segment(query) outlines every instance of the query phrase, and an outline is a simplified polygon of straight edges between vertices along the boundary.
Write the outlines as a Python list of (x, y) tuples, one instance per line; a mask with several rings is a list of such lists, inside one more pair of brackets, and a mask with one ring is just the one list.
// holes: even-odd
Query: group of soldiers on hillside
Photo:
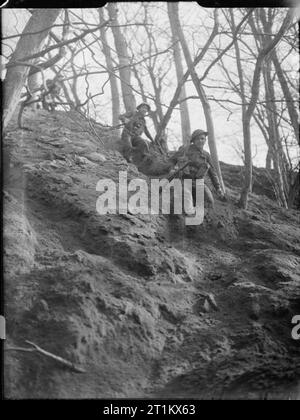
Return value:
[[(192, 202), (195, 202), (195, 187), (196, 179), (203, 179), (208, 175), (219, 197), (224, 200), (224, 195), (215, 169), (212, 163), (210, 155), (204, 149), (208, 132), (197, 128), (192, 134), (188, 145), (180, 147), (169, 159), (169, 168), (171, 177), (175, 176), (182, 179), (192, 179), (193, 183), (193, 191), (191, 191), (193, 198)], [(147, 127), (145, 118), (151, 110), (147, 103), (141, 103), (134, 112), (128, 112), (119, 116), (124, 126), (121, 137), (121, 151), (125, 159), (130, 163), (134, 153), (138, 150), (140, 159), (147, 159), (150, 154), (149, 143), (141, 137), (144, 133), (152, 143), (154, 141)], [(206, 202), (213, 207), (214, 201), (212, 193), (209, 187), (205, 183), (204, 188), (204, 197)]]
[[(169, 158), (168, 167), (170, 178), (176, 177), (182, 179), (192, 179), (193, 188), (190, 194), (191, 209), (195, 201), (195, 185), (197, 179), (203, 179), (208, 175), (219, 197), (224, 199), (224, 195), (215, 169), (212, 163), (209, 153), (204, 150), (204, 146), (208, 132), (197, 128), (192, 134), (187, 146), (183, 146)], [(151, 111), (150, 106), (146, 103), (142, 103), (136, 107), (136, 111), (123, 113), (119, 118), (124, 125), (121, 136), (121, 153), (128, 162), (143, 162), (151, 160), (151, 154), (149, 144), (155, 143), (147, 127), (145, 118)], [(41, 94), (43, 108), (53, 112), (56, 105), (54, 101), (58, 98), (61, 90), (60, 78), (53, 80), (47, 80), (47, 90)], [(208, 186), (204, 183), (204, 199), (210, 206), (214, 207), (214, 201), (212, 193)], [(150, 143), (142, 138), (143, 133), (150, 141)]]
[[(197, 179), (203, 179), (208, 175), (219, 197), (224, 199), (224, 194), (221, 187), (216, 171), (212, 163), (209, 153), (204, 150), (204, 146), (208, 132), (197, 128), (192, 134), (187, 146), (183, 146), (169, 158), (169, 175), (171, 178), (192, 179), (193, 188), (191, 192), (191, 203), (195, 203), (195, 185)], [(155, 142), (148, 129), (145, 117), (152, 111), (148, 104), (143, 102), (137, 106), (136, 111), (123, 113), (119, 118), (124, 125), (121, 136), (121, 152), (126, 160), (129, 162), (135, 161), (140, 163), (151, 160), (150, 144)], [(60, 99), (60, 95), (62, 88), (60, 75), (52, 80), (46, 80), (46, 87), (41, 93), (39, 100), (41, 100), (43, 108), (51, 111), (55, 110), (56, 105), (55, 101)], [(204, 184), (204, 200), (213, 207), (214, 201), (212, 193), (207, 184)], [(141, 137), (144, 133), (150, 141), (150, 143)], [(24, 104), (33, 100), (30, 95), (28, 99)], [(22, 106), (19, 117), (21, 120)]]

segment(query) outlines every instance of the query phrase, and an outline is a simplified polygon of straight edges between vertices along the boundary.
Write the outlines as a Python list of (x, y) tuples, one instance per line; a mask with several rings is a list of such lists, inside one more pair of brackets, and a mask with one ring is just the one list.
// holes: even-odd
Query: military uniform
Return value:
[(41, 98), (42, 96), (42, 108), (48, 111), (54, 111), (56, 107), (55, 101), (56, 99), (60, 100), (59, 96), (62, 90), (62, 86), (60, 82), (61, 77), (56, 80), (52, 79), (47, 79), (46, 81), (46, 85), (47, 91), (43, 93), (42, 92)]
[(120, 119), (122, 120), (129, 119), (129, 121), (125, 123), (125, 126), (122, 132), (121, 139), (122, 142), (121, 151), (124, 157), (129, 161), (134, 147), (140, 151), (149, 152), (149, 147), (146, 141), (141, 138), (141, 136), (143, 133), (152, 141), (154, 141), (146, 125), (146, 121), (144, 115), (138, 110), (134, 112), (128, 112), (121, 115)]
[[(178, 167), (182, 167), (188, 162), (190, 163), (179, 173), (179, 177), (183, 179), (193, 179), (193, 196), (195, 202), (195, 189), (196, 179), (204, 179), (207, 174), (209, 176), (216, 190), (219, 191), (221, 187), (217, 174), (213, 166), (209, 153), (200, 149), (193, 143), (188, 146), (182, 146), (171, 158), (172, 163), (178, 165)], [(206, 200), (213, 206), (214, 200), (212, 194), (208, 186), (204, 184), (204, 195)]]

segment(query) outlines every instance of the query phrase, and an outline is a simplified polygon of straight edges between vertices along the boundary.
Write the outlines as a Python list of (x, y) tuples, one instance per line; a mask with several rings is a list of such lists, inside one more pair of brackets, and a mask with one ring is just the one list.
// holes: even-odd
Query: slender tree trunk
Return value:
[(243, 135), (244, 143), (245, 165), (245, 171), (244, 186), (242, 190), (239, 202), (240, 207), (246, 209), (248, 204), (248, 196), (252, 189), (252, 172), (253, 174), (252, 161), (251, 138), (250, 123), (251, 117), (248, 115), (246, 115), (243, 124)]
[(276, 181), (278, 189), (280, 203), (283, 207), (287, 208), (287, 204), (286, 200), (282, 169), (282, 163), (281, 161), (282, 155), (280, 140), (277, 117), (276, 109), (275, 94), (272, 80), (271, 75), (271, 64), (270, 60), (267, 60), (263, 71), (265, 86), (265, 97), (267, 105), (267, 113), (269, 134), (269, 138), (273, 145), (272, 149), (272, 155), (276, 177)]
[(272, 154), (270, 148), (268, 148), (268, 150), (266, 158), (266, 170), (269, 171), (271, 170), (272, 166)]
[[(39, 32), (32, 35), (21, 36), (17, 44), (14, 52), (10, 60), (9, 65), (17, 61), (22, 61), (22, 57), (34, 54), (40, 51), (43, 42), (51, 29), (42, 29), (51, 27), (54, 23), (62, 9), (36, 9), (30, 18), (24, 29), (23, 34), (30, 32)], [(30, 68), (29, 66), (17, 65), (9, 68), (7, 72), (4, 84), (3, 127), (4, 131), (5, 130), (18, 104), (21, 94), (22, 88), (24, 87)], [(28, 63), (32, 64), (33, 60), (29, 60)]]
[[(104, 26), (100, 28), (100, 34), (103, 48), (103, 52), (105, 56), (106, 61), (106, 65), (110, 72), (110, 76), (109, 76), (111, 92), (112, 104), (112, 125), (115, 126), (119, 124), (120, 106), (120, 100), (117, 82), (117, 79), (113, 73), (113, 67), (114, 69), (110, 48), (108, 44), (106, 33), (106, 29)], [(105, 22), (104, 15), (104, 11), (101, 6), (99, 9), (99, 15), (100, 23), (101, 25)]]
[[(32, 92), (32, 96), (33, 101), (34, 100), (38, 98), (39, 94), (38, 95), (38, 90), (40, 86), (41, 82), (39, 79), (39, 73), (37, 72), (33, 74), (28, 76), (28, 81), (27, 83), (29, 91)], [(33, 109), (37, 109), (37, 107), (38, 103), (36, 102), (33, 103), (28, 105), (29, 107)], [(35, 93), (33, 93), (34, 92), (35, 90)]]
[[(300, 143), (299, 135), (299, 131), (298, 116), (296, 105), (294, 101), (287, 82), (286, 77), (279, 61), (276, 50), (275, 48), (271, 53), (271, 59), (273, 62), (275, 69), (286, 103), (292, 126), (294, 130), (295, 136), (299, 143)], [(266, 13), (262, 9), (261, 14), (264, 32), (268, 34), (272, 26), (272, 18), (267, 19)]]
[(179, 18), (178, 9), (178, 2), (175, 3), (170, 3), (170, 10), (172, 14), (172, 18), (174, 21), (174, 26), (177, 31), (177, 36), (180, 41), (187, 65), (191, 72), (191, 76), (196, 90), (200, 98), (203, 108), (206, 121), (207, 129), (209, 133), (208, 138), (209, 147), (213, 164), (217, 172), (221, 186), (224, 193), (225, 189), (223, 181), (219, 162), (214, 132), (214, 127), (211, 113), (211, 109), (203, 88), (200, 82), (194, 67), (190, 52), (182, 30)]
[(288, 110), (292, 126), (294, 130), (295, 136), (299, 143), (300, 145), (299, 131), (298, 116), (296, 108), (296, 105), (294, 101), (291, 93), (289, 89), (288, 84), (285, 78), (285, 76), (280, 64), (275, 49), (272, 54), (272, 58), (277, 76), (281, 86), (284, 95)]
[[(134, 65), (132, 70), (135, 78), (136, 78), (139, 88), (140, 94), (141, 92), (143, 102), (147, 102), (147, 99), (142, 81), (137, 69), (136, 68)], [(159, 126), (159, 122), (157, 114), (155, 111), (151, 110), (149, 114), (149, 116), (152, 120), (154, 125), (155, 131), (157, 131)]]
[(245, 113), (245, 118), (243, 130), (244, 136), (245, 165), (245, 175), (244, 186), (242, 190), (239, 202), (240, 207), (247, 208), (249, 191), (251, 191), (252, 179), (252, 167), (251, 144), (251, 135), (250, 124), (259, 95), (259, 90), (262, 66), (265, 59), (277, 44), (291, 23), (293, 18), (293, 13), (290, 9), (286, 15), (281, 27), (271, 41), (269, 41), (265, 47), (259, 51), (255, 67), (252, 81), (250, 102)]
[[(282, 145), (279, 130), (279, 124), (277, 114), (276, 97), (274, 87), (274, 82), (271, 76), (273, 72), (272, 65), (272, 57), (275, 53), (274, 49), (266, 60), (263, 68), (263, 72), (265, 87), (265, 97), (267, 106), (266, 113), (267, 113), (269, 137), (270, 142), (275, 174), (275, 180), (278, 190), (279, 202), (283, 207), (287, 208), (287, 200), (289, 188), (287, 174), (289, 167)], [(260, 37), (263, 47), (270, 42), (270, 34), (272, 31), (272, 26), (273, 22), (272, 19), (267, 19), (267, 17), (264, 9), (261, 9), (260, 14), (261, 20), (265, 34)]]
[[(184, 75), (181, 56), (180, 43), (177, 34), (176, 22), (174, 14), (174, 8), (172, 3), (168, 2), (168, 12), (170, 24), (172, 35), (172, 40), (174, 44), (173, 50), (175, 66), (177, 78), (178, 84)], [(180, 104), (180, 110), (181, 124), (182, 136), (183, 144), (189, 144), (191, 132), (190, 120), (187, 101), (181, 101), (186, 98), (186, 94), (185, 85), (183, 85), (179, 98)]]
[(155, 98), (156, 112), (157, 116), (157, 120), (161, 122), (163, 118), (163, 111), (161, 103), (161, 86), (157, 80), (155, 73), (153, 68), (149, 66), (148, 68), (148, 72), (151, 80), (154, 92)]
[(292, 183), (290, 187), (288, 198), (288, 207), (291, 208), (293, 207), (297, 195), (299, 195), (300, 181), (300, 172), (296, 173), (295, 173), (293, 177), (294, 178)]
[[(237, 68), (240, 84), (240, 94), (242, 101), (242, 124), (243, 128), (244, 148), (244, 152), (245, 156), (244, 160), (245, 168), (245, 185), (247, 185), (247, 189), (244, 194), (242, 198), (243, 202), (247, 203), (248, 192), (252, 191), (252, 160), (251, 143), (250, 124), (250, 120), (246, 113), (247, 109), (246, 104), (245, 89), (245, 85), (244, 78), (241, 61), (239, 45), (238, 44), (238, 39), (234, 39), (234, 44), (236, 55), (236, 62)], [(236, 28), (233, 11), (230, 8), (230, 13), (232, 30), (234, 31)]]
[(119, 71), (121, 82), (121, 87), (124, 105), (126, 111), (134, 111), (136, 107), (136, 103), (131, 86), (131, 75), (130, 62), (125, 39), (118, 25), (117, 12), (117, 7), (115, 3), (108, 3), (107, 8), (108, 8), (109, 16), (113, 23), (112, 30), (119, 61), (119, 65), (120, 67)]
[(178, 104), (180, 95), (182, 88), (186, 82), (191, 73), (192, 69), (202, 60), (209, 48), (212, 43), (218, 32), (218, 22), (216, 18), (214, 27), (208, 39), (203, 48), (194, 60), (191, 66), (187, 66), (189, 67), (179, 82), (174, 93), (173, 97), (170, 102), (168, 109), (161, 122), (155, 139), (157, 141), (165, 130), (170, 120), (173, 111), (176, 105)]
[(70, 89), (74, 99), (75, 109), (79, 107), (81, 102), (78, 94), (78, 84), (77, 71), (74, 62), (74, 58), (75, 58), (72, 53), (72, 57), (70, 60), (70, 65), (72, 69), (74, 78), (69, 82)]
[(173, 97), (170, 103), (167, 111), (163, 118), (163, 119), (160, 125), (155, 138), (155, 141), (159, 141), (160, 137), (161, 137), (162, 133), (164, 133), (167, 126), (171, 118), (172, 113), (175, 107), (178, 103), (182, 87), (190, 74), (190, 73), (189, 69), (184, 75), (180, 82), (178, 84)]

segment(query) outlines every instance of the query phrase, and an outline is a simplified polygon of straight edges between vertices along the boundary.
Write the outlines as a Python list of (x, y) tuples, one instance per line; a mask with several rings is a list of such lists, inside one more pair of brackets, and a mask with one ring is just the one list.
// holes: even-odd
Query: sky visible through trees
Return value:
[[(174, 65), (173, 44), (167, 6), (165, 2), (133, 3), (117, 3), (118, 26), (125, 40), (131, 71), (131, 83), (136, 104), (146, 100), (155, 112), (158, 120), (166, 113), (177, 86), (176, 69)], [(243, 164), (243, 137), (241, 97), (239, 93), (240, 83), (236, 61), (236, 52), (234, 45), (206, 72), (209, 67), (232, 40), (233, 29), (229, 9), (218, 9), (218, 33), (214, 38), (205, 55), (195, 68), (210, 105), (219, 159), (228, 163)], [(109, 78), (115, 74), (120, 98), (121, 112), (125, 111), (118, 69), (119, 61), (111, 26), (115, 24), (111, 22), (106, 27), (106, 39), (111, 55), (113, 70), (108, 72), (99, 30), (91, 33), (66, 48), (66, 56), (56, 64), (54, 70), (61, 72), (66, 80), (65, 85), (72, 100), (76, 99), (83, 103), (90, 97), (90, 100), (81, 108), (87, 115), (104, 124), (112, 124), (112, 102)], [(179, 19), (192, 59), (200, 53), (214, 28), (216, 17), (213, 9), (204, 9), (194, 2), (179, 3)], [(250, 95), (252, 78), (259, 46), (259, 42), (263, 42), (263, 26), (259, 16), (253, 13), (254, 24), (260, 32), (255, 38), (250, 23), (246, 22), (237, 36), (245, 85), (246, 102)], [(276, 46), (276, 52), (294, 102), (298, 100), (298, 52), (297, 37), (298, 25), (293, 23)], [(273, 65), (271, 65), (270, 76), (274, 89), (279, 136), (284, 150), (288, 149), (289, 158), (295, 167), (298, 157), (297, 140), (292, 128), (285, 98)], [(252, 152), (253, 164), (265, 167), (268, 148), (260, 122), (265, 128), (269, 121), (267, 116), (269, 104), (266, 103), (264, 81), (263, 76), (260, 81), (258, 102), (251, 123)], [(2, 14), (3, 39), (2, 46), (2, 64), (7, 64), (18, 38), (9, 37), (21, 33), (30, 16), (30, 11), (22, 9), (3, 9)], [(69, 29), (65, 39), (71, 39), (88, 29), (99, 26), (99, 11), (95, 9), (68, 9)], [(206, 129), (206, 122), (202, 105), (190, 75), (185, 84), (191, 131), (200, 128)], [(170, 149), (177, 149), (183, 143), (179, 107), (177, 103), (167, 127), (168, 143)], [(266, 16), (272, 18), (271, 37), (275, 35), (281, 26), (287, 9), (276, 9), (270, 17), (266, 8)], [(62, 23), (66, 22), (63, 11), (52, 29), (52, 33), (62, 40)], [(234, 21), (237, 26), (246, 13), (246, 9), (234, 9)], [(148, 126), (155, 137), (155, 121), (149, 118)], [(44, 44), (43, 48), (56, 44), (51, 36)], [(57, 49), (39, 59), (44, 61), (57, 53)], [(44, 73), (48, 77), (54, 77), (55, 73), (51, 67)], [(187, 66), (181, 50), (183, 72), (187, 72)], [(108, 20), (108, 12), (104, 9), (104, 19)], [(1, 77), (5, 76), (4, 69)]]

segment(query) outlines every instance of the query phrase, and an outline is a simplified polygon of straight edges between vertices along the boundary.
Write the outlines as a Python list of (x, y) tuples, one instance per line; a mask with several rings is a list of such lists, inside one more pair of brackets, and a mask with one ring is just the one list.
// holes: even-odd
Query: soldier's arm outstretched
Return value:
[(208, 174), (213, 184), (213, 185), (217, 192), (223, 194), (222, 191), (218, 176), (211, 160), (211, 158), (208, 154), (207, 159), (207, 160), (209, 164)]

